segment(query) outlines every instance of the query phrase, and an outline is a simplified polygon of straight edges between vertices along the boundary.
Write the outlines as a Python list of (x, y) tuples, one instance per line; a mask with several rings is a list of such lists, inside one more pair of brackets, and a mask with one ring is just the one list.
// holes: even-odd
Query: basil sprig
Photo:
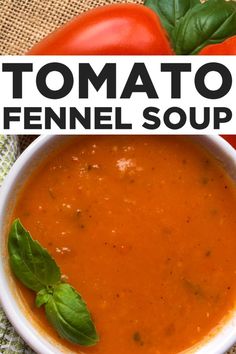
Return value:
[(192, 8), (179, 23), (175, 30), (175, 47), (174, 47), (176, 54), (196, 54), (207, 45), (220, 43), (236, 34), (236, 1), (214, 0), (208, 0), (207, 2), (198, 5)]
[(170, 38), (175, 53), (179, 55), (194, 55), (196, 54), (207, 45), (220, 43), (233, 36), (236, 35), (236, 2), (233, 0), (208, 0), (202, 3), (198, 0), (146, 0), (145, 5), (151, 8), (156, 12), (160, 19)]
[(200, 0), (146, 0), (144, 5), (150, 8), (155, 12), (156, 12), (160, 19), (163, 26), (166, 30), (172, 43), (172, 47), (174, 47), (175, 41), (175, 35), (174, 31), (179, 22), (191, 8), (198, 4), (200, 4)]
[(46, 287), (52, 285), (54, 285), (60, 281), (61, 277), (61, 273), (59, 268), (46, 249), (42, 248), (40, 244), (37, 241), (33, 240), (29, 233), (23, 227), (19, 220), (15, 220), (12, 225), (10, 232), (8, 244), (10, 259), (10, 264), (13, 271), (19, 280), (27, 287), (37, 292)]
[(55, 261), (51, 256), (46, 249), (41, 246), (37, 241), (33, 240), (29, 232), (24, 227), (18, 219), (13, 222), (9, 235), (8, 242), (8, 248), (10, 259), (10, 265), (13, 272), (20, 281), (28, 288), (36, 292), (36, 306), (39, 307), (44, 305), (47, 318), (61, 337), (73, 343), (85, 346), (91, 346), (96, 344), (99, 339), (90, 314), (84, 301), (79, 293), (70, 285), (61, 281), (61, 272)]

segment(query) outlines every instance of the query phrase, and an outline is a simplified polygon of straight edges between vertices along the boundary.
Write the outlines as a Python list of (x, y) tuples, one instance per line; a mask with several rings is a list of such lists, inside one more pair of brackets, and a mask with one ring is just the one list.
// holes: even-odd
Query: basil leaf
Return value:
[(54, 291), (52, 296), (50, 297), (45, 306), (46, 313), (47, 317), (50, 322), (56, 329), (58, 333), (61, 337), (66, 339), (73, 343), (75, 343), (86, 346), (90, 346), (95, 345), (98, 341), (98, 336), (90, 315), (88, 311), (85, 303), (82, 299), (79, 293), (68, 284), (62, 283), (54, 287)]
[(159, 17), (163, 26), (166, 30), (172, 42), (172, 45), (174, 45), (175, 37), (175, 33), (173, 32), (175, 28), (179, 22), (181, 18), (185, 16), (189, 9), (200, 3), (200, 0), (146, 0), (145, 5), (153, 10)]
[(35, 302), (37, 307), (45, 306), (46, 314), (49, 321), (55, 328), (61, 337), (66, 339), (73, 343), (88, 346), (95, 345), (99, 339), (94, 325), (89, 312), (85, 303), (78, 292), (69, 285), (61, 281), (61, 272), (54, 260), (47, 251), (37, 241), (33, 240), (28, 231), (26, 231), (18, 219), (13, 222), (10, 232), (8, 242), (8, 247), (10, 258), (10, 264), (13, 272), (23, 284), (37, 293)]
[(36, 241), (32, 239), (28, 231), (26, 231), (18, 219), (13, 222), (10, 232), (8, 242), (8, 247), (10, 259), (10, 265), (13, 272), (22, 283), (29, 288), (37, 292), (49, 285), (53, 285), (59, 282), (61, 277), (61, 273), (59, 268), (46, 249), (45, 249)]
[(220, 43), (232, 36), (236, 35), (236, 1), (214, 0), (208, 0), (207, 2), (197, 5), (189, 10), (183, 18), (179, 22), (175, 30), (175, 40), (174, 49), (177, 54), (187, 55), (190, 54), (196, 54), (203, 48), (208, 45), (213, 44)]
[(41, 290), (37, 293), (35, 302), (37, 307), (40, 307), (48, 302), (51, 297), (53, 293), (53, 291), (51, 291), (46, 288), (45, 288)]

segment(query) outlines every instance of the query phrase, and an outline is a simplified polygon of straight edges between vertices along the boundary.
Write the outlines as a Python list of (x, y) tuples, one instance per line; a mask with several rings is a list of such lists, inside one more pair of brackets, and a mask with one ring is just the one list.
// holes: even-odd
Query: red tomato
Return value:
[[(236, 36), (234, 36), (230, 38), (221, 43), (207, 46), (200, 51), (199, 55), (236, 55)], [(236, 149), (236, 135), (222, 135), (223, 138), (227, 141)]]
[(236, 55), (236, 36), (234, 36), (230, 38), (221, 43), (217, 44), (209, 45), (202, 49), (199, 53), (199, 55)]
[(73, 20), (44, 39), (30, 50), (28, 54), (33, 55), (159, 55), (169, 55), (173, 54), (170, 43), (157, 15), (150, 9), (142, 5), (132, 4), (115, 4), (99, 7), (80, 15)]
[(223, 138), (227, 141), (236, 149), (236, 135), (222, 135)]

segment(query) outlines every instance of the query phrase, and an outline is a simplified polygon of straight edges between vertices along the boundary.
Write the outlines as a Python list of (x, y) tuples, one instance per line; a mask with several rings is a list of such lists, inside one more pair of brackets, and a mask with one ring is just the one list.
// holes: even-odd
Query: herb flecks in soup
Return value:
[[(236, 238), (236, 196), (235, 187), (218, 162), (201, 148), (186, 138), (176, 137), (130, 137), (120, 136), (94, 137), (73, 137), (71, 143), (46, 160), (27, 184), (20, 196), (14, 213), (40, 242), (52, 254), (69, 283), (80, 291), (90, 310), (100, 336), (100, 341), (95, 347), (82, 349), (63, 343), (78, 353), (107, 354), (174, 354), (195, 344), (209, 334), (234, 307), (236, 295), (236, 264), (235, 260)], [(35, 317), (50, 334), (61, 341), (47, 323), (42, 311), (35, 309)], [(32, 308), (34, 301), (31, 293), (19, 285), (27, 307)]]

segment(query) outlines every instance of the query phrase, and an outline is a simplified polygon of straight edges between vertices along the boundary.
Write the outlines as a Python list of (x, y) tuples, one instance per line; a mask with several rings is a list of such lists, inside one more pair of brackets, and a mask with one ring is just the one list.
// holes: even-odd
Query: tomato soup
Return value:
[(191, 347), (209, 335), (226, 317), (234, 307), (236, 296), (236, 191), (235, 186), (218, 161), (188, 137), (128, 136), (72, 137), (70, 142), (45, 160), (26, 184), (19, 196), (14, 213), (31, 233), (53, 256), (60, 267), (65, 278), (81, 293), (90, 310), (100, 338), (99, 344), (89, 348), (72, 345), (60, 338), (47, 322), (43, 309), (37, 309), (34, 303), (35, 295), (17, 283), (26, 307), (35, 319), (51, 336), (76, 353), (97, 354), (175, 354)]

